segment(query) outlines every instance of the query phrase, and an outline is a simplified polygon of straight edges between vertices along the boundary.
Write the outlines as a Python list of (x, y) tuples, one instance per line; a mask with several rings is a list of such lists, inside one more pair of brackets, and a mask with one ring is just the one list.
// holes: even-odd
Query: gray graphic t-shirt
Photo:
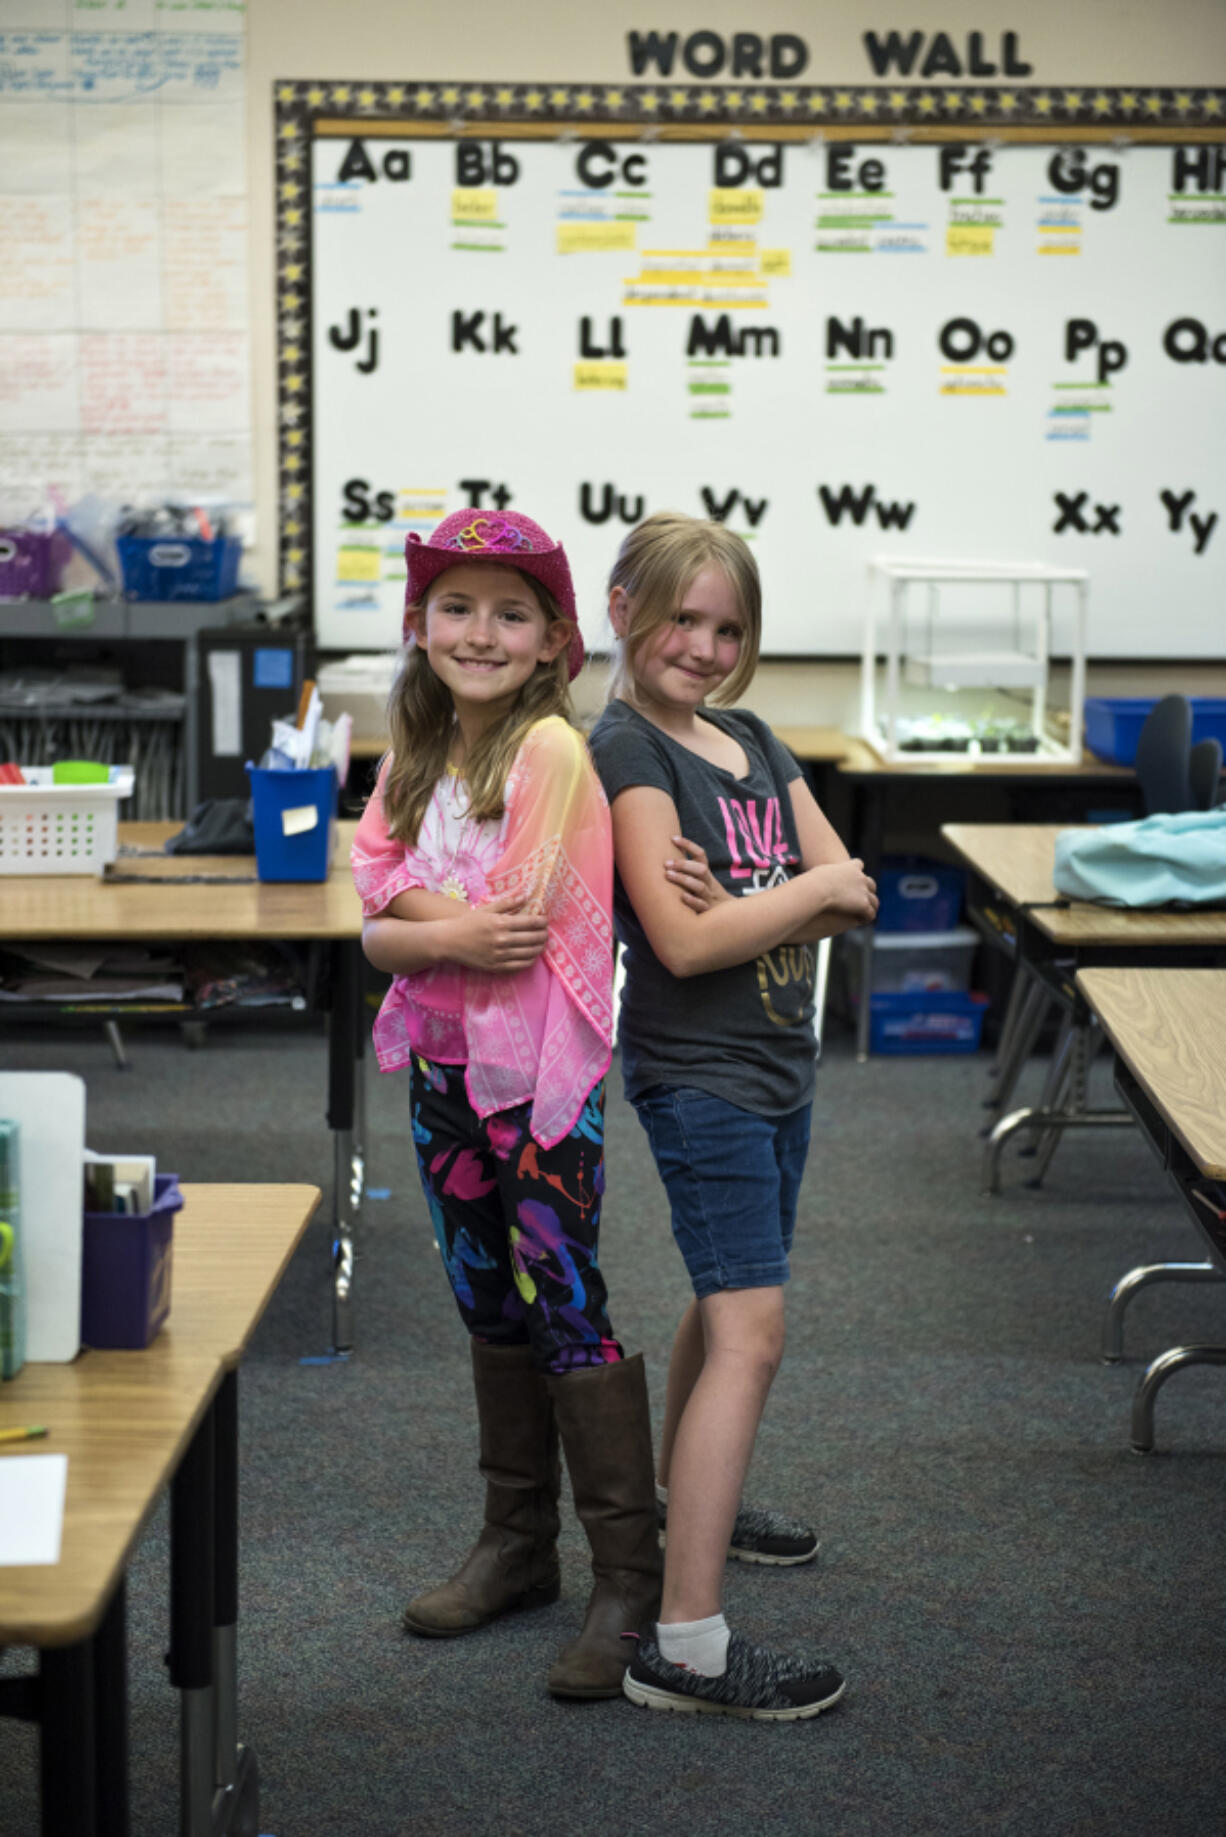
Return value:
[[(799, 1107), (812, 1097), (816, 1052), (813, 1024), (814, 946), (784, 944), (748, 963), (689, 978), (675, 979), (656, 958), (618, 878), (615, 882), (615, 927), (627, 961), (619, 1026), (626, 1094), (631, 1099), (654, 1085), (694, 1086), (758, 1114), (783, 1115)], [(701, 714), (742, 745), (750, 770), (742, 779), (687, 750), (622, 701), (606, 708), (590, 737), (591, 752), (611, 805), (628, 787), (652, 786), (673, 797), (683, 835), (702, 846), (720, 884), (736, 897), (748, 897), (785, 882), (802, 866), (788, 785), (802, 775), (799, 765), (757, 717), (745, 710), (704, 709)]]

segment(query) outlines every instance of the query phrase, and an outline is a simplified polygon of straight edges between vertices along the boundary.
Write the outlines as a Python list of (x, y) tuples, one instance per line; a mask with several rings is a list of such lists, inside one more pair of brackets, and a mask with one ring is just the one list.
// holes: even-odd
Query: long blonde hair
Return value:
[[(450, 692), (435, 673), (422, 644), (410, 643), (389, 698), (387, 713), (390, 760), (382, 791), (384, 819), (390, 836), (412, 847), (436, 784), (445, 771), (456, 713)], [(478, 822), (503, 816), (506, 782), (512, 762), (532, 725), (554, 714), (573, 723), (566, 647), (550, 662), (539, 663), (503, 719), (481, 735), (464, 761), (463, 774), (468, 794), (467, 816)], [(537, 580), (516, 569), (533, 592), (549, 626), (557, 620), (569, 624), (550, 592)], [(424, 599), (413, 610), (423, 611)]]
[(761, 586), (756, 563), (746, 542), (721, 524), (665, 510), (650, 516), (625, 536), (609, 578), (609, 591), (620, 586), (627, 595), (630, 609), (628, 634), (614, 642), (607, 697), (634, 702), (635, 663), (648, 641), (670, 620), (697, 576), (710, 566), (720, 567), (732, 588), (746, 629), (737, 665), (710, 699), (719, 706), (734, 703), (744, 692), (756, 671), (761, 639)]

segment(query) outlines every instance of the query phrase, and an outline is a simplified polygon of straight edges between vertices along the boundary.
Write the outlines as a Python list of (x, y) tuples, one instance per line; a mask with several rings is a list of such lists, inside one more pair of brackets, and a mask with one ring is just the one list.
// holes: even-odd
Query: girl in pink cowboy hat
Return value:
[(570, 723), (569, 685), (584, 658), (565, 550), (526, 515), (465, 510), (445, 517), (426, 542), (408, 537), (404, 665), (389, 705), (391, 747), (356, 835), (351, 862), (365, 915), (364, 951), (394, 981), (373, 1028), (380, 1069), (409, 1068), (413, 1133), (427, 1206), (471, 1347), (486, 1495), (484, 1530), (452, 1579), (410, 1600), (404, 1625), (422, 1636), (458, 1636), (510, 1611), (558, 1598), (559, 1438), (591, 1549), (595, 1582), (582, 1632), (550, 1669), (548, 1689), (560, 1697), (620, 1696), (628, 1649), (620, 1635), (655, 1615), (660, 1579), (649, 1416), (642, 1355), (627, 1359), (613, 1333), (596, 1253), (603, 1178), (603, 1095), (612, 1035), (612, 850), (609, 811), (580, 735)]

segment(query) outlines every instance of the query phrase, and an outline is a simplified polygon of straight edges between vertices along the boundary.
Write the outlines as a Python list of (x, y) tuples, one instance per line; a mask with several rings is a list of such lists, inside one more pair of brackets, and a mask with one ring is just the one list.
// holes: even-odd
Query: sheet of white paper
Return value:
[(53, 1565), (59, 1563), (68, 1463), (68, 1456), (63, 1454), (0, 1455), (0, 1566), (33, 1565)]
[(217, 757), (234, 757), (241, 751), (241, 659), (239, 651), (211, 651), (207, 657), (212, 695), (212, 752)]

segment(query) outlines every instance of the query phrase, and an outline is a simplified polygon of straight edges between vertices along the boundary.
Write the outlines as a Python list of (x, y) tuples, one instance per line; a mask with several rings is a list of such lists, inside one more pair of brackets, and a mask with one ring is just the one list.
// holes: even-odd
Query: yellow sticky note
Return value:
[(340, 547), (337, 554), (337, 579), (347, 582), (379, 581), (380, 576), (380, 553), (377, 548), (368, 546)]
[(636, 245), (636, 226), (630, 222), (598, 221), (585, 223), (573, 222), (557, 224), (557, 253), (562, 254), (603, 251), (633, 251)]
[(760, 257), (760, 272), (763, 277), (791, 277), (792, 265), (791, 251), (786, 249), (762, 250)]
[(319, 811), (317, 806), (313, 804), (284, 809), (281, 814), (283, 834), (288, 837), (306, 833), (316, 827), (319, 821)]
[(574, 388), (578, 391), (625, 391), (628, 386), (628, 366), (625, 362), (607, 361), (588, 361), (576, 363), (574, 367)]
[(451, 213), (453, 221), (472, 223), (492, 222), (497, 219), (498, 212), (497, 193), (494, 188), (456, 188), (452, 190)]
[(947, 256), (991, 256), (994, 252), (994, 227), (990, 225), (968, 224), (952, 224), (947, 227), (946, 252)]
[(709, 221), (711, 225), (744, 224), (755, 224), (761, 221), (764, 210), (764, 195), (761, 189), (712, 189), (709, 195)]

